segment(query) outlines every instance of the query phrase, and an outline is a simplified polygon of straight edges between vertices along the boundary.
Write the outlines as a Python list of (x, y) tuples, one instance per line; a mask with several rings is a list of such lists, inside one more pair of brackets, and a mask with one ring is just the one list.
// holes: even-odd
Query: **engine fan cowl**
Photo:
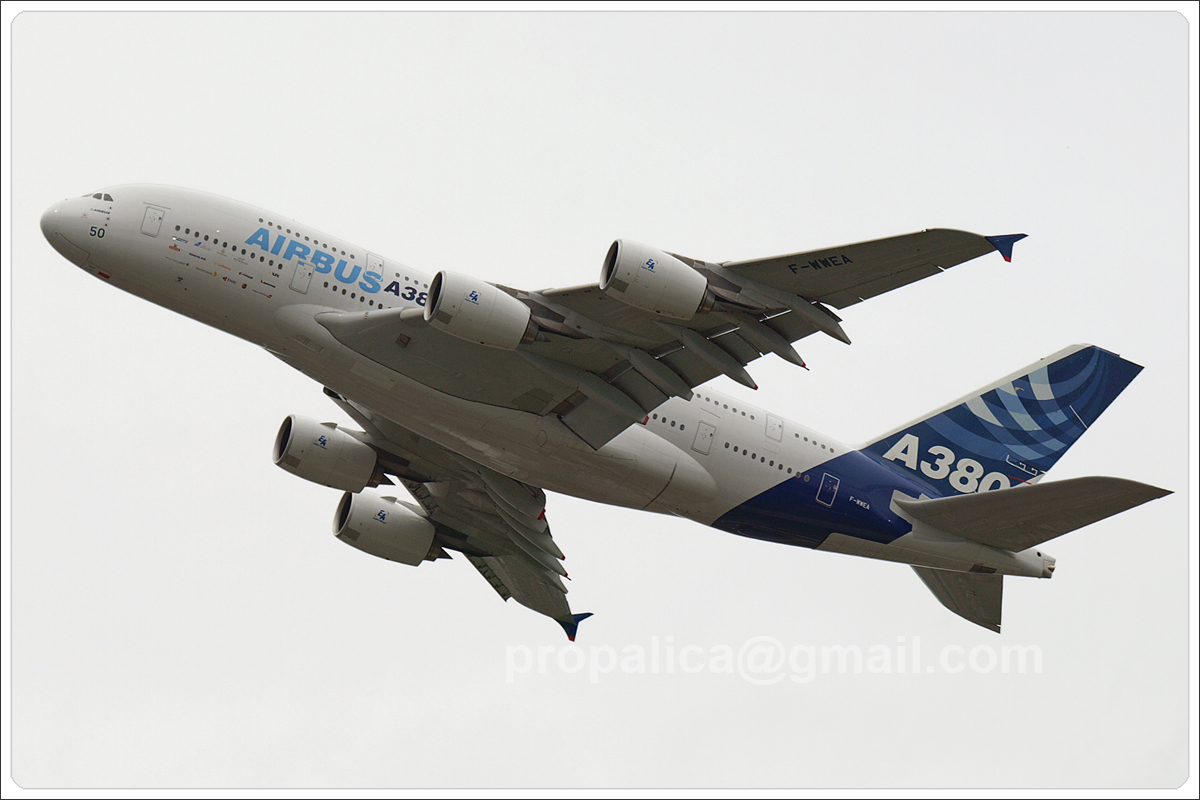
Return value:
[(431, 281), (428, 299), (423, 316), (430, 325), (458, 338), (503, 350), (514, 350), (520, 343), (533, 341), (538, 332), (538, 326), (532, 319), (529, 307), (516, 298), (490, 283), (457, 273), (440, 270)]
[(422, 514), (391, 497), (382, 497), (372, 492), (355, 493), (346, 492), (340, 501), (334, 517), (333, 530), (338, 538), (351, 546), (376, 557), (417, 567), (430, 553), (434, 543), (435, 526)]
[(691, 320), (702, 307), (711, 307), (713, 297), (704, 276), (674, 256), (638, 243), (625, 240), (617, 240), (612, 244), (603, 263), (600, 280), (600, 290), (624, 303), (663, 316), (680, 320)]
[(340, 429), (333, 423), (321, 423), (309, 418), (290, 415), (282, 423), (276, 438), (273, 455), (275, 464), (285, 470), (314, 483), (350, 492), (359, 492), (370, 483), (376, 470), (377, 455), (374, 449)]

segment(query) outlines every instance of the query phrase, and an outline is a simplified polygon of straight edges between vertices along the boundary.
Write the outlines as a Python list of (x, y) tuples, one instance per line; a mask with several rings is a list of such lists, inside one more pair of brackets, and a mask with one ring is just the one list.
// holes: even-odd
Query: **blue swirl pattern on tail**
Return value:
[[(864, 448), (864, 452), (898, 466), (904, 466), (934, 480), (950, 477), (952, 467), (966, 458), (979, 463), (980, 469), (966, 464), (967, 474), (977, 484), (984, 478), (983, 489), (1004, 488), (1017, 482), (1032, 482), (1040, 478), (1093, 423), (1142, 368), (1107, 351), (1090, 345), (1076, 345), (1045, 359), (907, 427), (891, 433)], [(962, 478), (954, 488), (963, 491), (972, 482)]]

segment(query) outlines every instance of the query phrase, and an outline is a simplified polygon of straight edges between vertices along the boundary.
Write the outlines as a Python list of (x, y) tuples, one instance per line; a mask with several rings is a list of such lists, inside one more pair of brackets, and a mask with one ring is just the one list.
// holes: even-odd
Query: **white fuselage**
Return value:
[[(679, 515), (709, 525), (746, 501), (849, 450), (845, 445), (738, 400), (701, 386), (690, 401), (674, 397), (596, 451), (554, 417), (473, 402), (438, 391), (374, 362), (337, 341), (314, 317), (323, 311), (364, 311), (423, 306), (431, 276), (268, 211), (205, 193), (158, 185), (125, 185), (55, 204), (41, 219), (46, 238), (68, 260), (116, 287), (254, 343), (334, 391), (453, 452), (528, 484), (598, 502)], [(855, 554), (914, 562), (912, 550), (901, 556), (858, 550)]]
[[(107, 189), (113, 202), (86, 197), (66, 199), (51, 209), (56, 233), (86, 256), (78, 266), (119, 288), (261, 346), (315, 380), (448, 449), (522, 481), (554, 491), (605, 503), (680, 515), (707, 524), (737, 504), (845, 449), (841, 444), (735, 399), (701, 387), (690, 401), (672, 398), (653, 412), (644, 425), (635, 425), (595, 452), (555, 418), (471, 402), (431, 389), (372, 361), (337, 342), (313, 317), (326, 310), (361, 311), (422, 306), (431, 276), (278, 215), (214, 195), (163, 186), (129, 185)], [(272, 232), (278, 253), (245, 245), (263, 227)], [(156, 236), (142, 230), (148, 208), (163, 212)], [(290, 241), (304, 242), (311, 250), (302, 257), (284, 258)], [(701, 421), (713, 429), (708, 447), (697, 441)], [(330, 262), (313, 264), (313, 251), (329, 255)], [(754, 454), (754, 468), (741, 450)]]

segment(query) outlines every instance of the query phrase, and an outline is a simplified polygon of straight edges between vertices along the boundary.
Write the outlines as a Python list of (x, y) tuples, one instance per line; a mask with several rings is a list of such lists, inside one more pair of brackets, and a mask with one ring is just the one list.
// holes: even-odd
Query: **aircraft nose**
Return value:
[(68, 211), (68, 201), (64, 200), (55, 204), (45, 211), (40, 220), (40, 228), (45, 238), (58, 253), (75, 265), (82, 266), (86, 263), (90, 255), (89, 251), (83, 249), (69, 239), (66, 233), (75, 235), (69, 220), (72, 215)]
[(62, 203), (60, 202), (53, 205), (44, 212), (40, 220), (40, 227), (44, 237), (52, 244), (54, 235), (57, 231), (57, 227)]

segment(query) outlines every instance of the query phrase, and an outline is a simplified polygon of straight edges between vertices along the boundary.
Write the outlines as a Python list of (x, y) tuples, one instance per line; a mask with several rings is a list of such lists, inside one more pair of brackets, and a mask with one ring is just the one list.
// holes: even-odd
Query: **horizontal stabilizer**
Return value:
[(914, 571), (942, 604), (951, 611), (969, 621), (996, 632), (1000, 632), (1003, 583), (1003, 575), (964, 573), (913, 566)]
[(1130, 480), (1108, 477), (1084, 477), (1001, 490), (928, 500), (897, 499), (896, 504), (908, 515), (942, 531), (1000, 549), (1019, 552), (1172, 492)]

